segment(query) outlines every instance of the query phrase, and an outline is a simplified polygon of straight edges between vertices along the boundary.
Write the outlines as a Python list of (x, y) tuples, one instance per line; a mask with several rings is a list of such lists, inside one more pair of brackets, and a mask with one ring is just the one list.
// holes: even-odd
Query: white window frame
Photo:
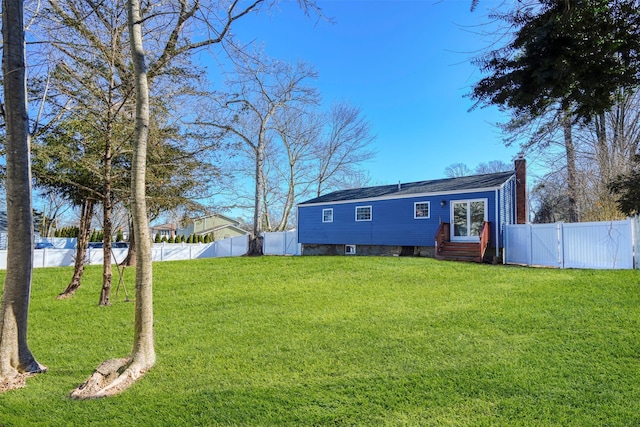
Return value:
[(345, 245), (345, 254), (348, 255), (355, 255), (356, 253), (356, 245)]
[[(430, 217), (430, 210), (431, 212), (430, 206), (430, 202), (428, 201), (417, 201), (419, 202), (414, 202), (414, 219), (429, 219)], [(418, 205), (427, 205), (427, 215), (425, 216), (418, 216), (417, 213), (417, 209)]]
[[(325, 223), (332, 223), (333, 221), (333, 208), (327, 208), (322, 210), (322, 222)], [(330, 216), (330, 218), (328, 220), (326, 216), (324, 215), (329, 214)]]
[[(476, 202), (483, 202), (484, 206), (483, 221), (488, 221), (488, 211), (489, 207), (488, 198), (479, 198), (475, 199), (471, 199), (451, 200), (450, 205), (450, 216), (451, 220), (450, 235), (450, 241), (469, 241), (476, 242), (480, 240), (480, 236), (473, 236), (469, 235), (469, 228), (471, 224), (471, 211), (469, 208), (471, 203)], [(454, 209), (456, 204), (467, 204), (467, 234), (464, 236), (456, 236), (454, 226)]]
[[(366, 206), (356, 206), (355, 209), (355, 218), (356, 222), (360, 222), (371, 221), (372, 219), (372, 207), (373, 206), (370, 205)], [(368, 218), (366, 219), (359, 219), (359, 210), (365, 210), (363, 209), (368, 209)]]

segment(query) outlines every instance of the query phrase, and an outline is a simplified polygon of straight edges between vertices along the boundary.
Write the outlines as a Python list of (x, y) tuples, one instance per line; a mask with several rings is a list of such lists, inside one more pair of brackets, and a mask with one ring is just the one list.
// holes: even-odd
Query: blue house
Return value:
[(324, 254), (415, 255), (430, 256), (438, 258), (480, 261), (490, 256), (500, 256), (503, 245), (503, 232), (505, 224), (526, 223), (526, 161), (520, 157), (515, 163), (514, 171), (364, 188), (336, 191), (298, 204), (298, 240), (302, 245), (304, 254)]

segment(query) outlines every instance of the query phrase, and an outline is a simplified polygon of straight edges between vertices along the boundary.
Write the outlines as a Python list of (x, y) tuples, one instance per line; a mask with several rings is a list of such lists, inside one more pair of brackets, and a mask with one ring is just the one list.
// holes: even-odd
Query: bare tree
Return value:
[(29, 348), (27, 341), (27, 327), (33, 263), (33, 221), (31, 191), (30, 142), (29, 123), (27, 110), (25, 44), (23, 20), (23, 1), (2, 0), (2, 20), (3, 54), (2, 60), (5, 100), (2, 109), (6, 125), (6, 178), (8, 239), (7, 268), (0, 309), (0, 392), (24, 386), (25, 376), (46, 371), (46, 367), (38, 363)]
[(445, 176), (451, 178), (467, 176), (472, 174), (472, 172), (466, 164), (462, 163), (455, 163), (446, 167), (444, 171)]
[(247, 157), (248, 162), (253, 168), (252, 178), (254, 182), (253, 195), (253, 222), (252, 235), (248, 253), (252, 255), (262, 254), (262, 246), (260, 242), (262, 231), (266, 228), (270, 228), (269, 222), (267, 197), (269, 157), (267, 154), (277, 134), (276, 127), (276, 116), (281, 113), (301, 110), (318, 102), (317, 90), (306, 83), (316, 77), (316, 72), (306, 64), (302, 63), (291, 65), (282, 61), (268, 59), (264, 55), (248, 56), (241, 53), (235, 56), (235, 76), (227, 82), (233, 94), (223, 96), (218, 101), (225, 111), (209, 124), (224, 131), (230, 139), (239, 143)]
[(640, 94), (626, 91), (619, 94), (618, 101), (611, 110), (594, 117), (592, 123), (581, 126), (576, 135), (578, 150), (578, 167), (582, 172), (584, 178), (583, 185), (589, 190), (584, 193), (584, 200), (578, 201), (582, 206), (584, 220), (592, 221), (618, 219), (626, 217), (624, 213), (620, 211), (616, 196), (610, 192), (610, 186), (617, 176), (629, 173), (632, 169), (634, 156), (640, 147)]
[(39, 233), (41, 237), (52, 237), (52, 234), (56, 228), (61, 216), (66, 212), (72, 208), (70, 202), (62, 197), (58, 194), (50, 193), (52, 194), (42, 195), (40, 199), (43, 205), (43, 209), (41, 213), (39, 211), (37, 220), (39, 229)]
[(577, 222), (580, 218), (580, 210), (578, 204), (579, 187), (578, 154), (574, 135), (575, 117), (570, 114), (571, 107), (564, 101), (559, 101), (549, 105), (544, 112), (539, 112), (537, 116), (514, 113), (511, 120), (506, 123), (499, 125), (505, 135), (504, 141), (507, 146), (518, 143), (522, 152), (552, 153), (555, 157), (558, 153), (562, 159), (556, 164), (563, 169), (566, 185), (564, 195), (567, 199), (568, 217), (568, 222)]
[(320, 196), (324, 192), (344, 187), (344, 183), (348, 181), (350, 176), (358, 176), (361, 164), (375, 156), (375, 151), (370, 147), (376, 137), (372, 133), (371, 125), (362, 114), (359, 108), (346, 102), (340, 102), (332, 106), (326, 122), (326, 133), (320, 140), (315, 152), (315, 168), (316, 196)]
[(285, 109), (276, 118), (276, 128), (281, 141), (284, 154), (281, 159), (276, 159), (274, 166), (275, 172), (273, 179), (276, 183), (273, 193), (274, 199), (281, 203), (268, 202), (279, 207), (280, 212), (278, 225), (271, 229), (271, 231), (285, 231), (289, 224), (292, 210), (297, 200), (308, 194), (314, 183), (314, 177), (310, 166), (314, 159), (315, 150), (322, 132), (322, 119), (319, 115), (309, 111), (294, 109)]
[(530, 201), (532, 202), (534, 215), (533, 223), (551, 223), (561, 221), (566, 221), (568, 218), (568, 200), (566, 196), (566, 190), (565, 186), (566, 182), (565, 171), (561, 170), (556, 172), (552, 172), (544, 176), (533, 188), (529, 194)]
[(500, 160), (493, 160), (488, 162), (478, 164), (474, 170), (474, 174), (484, 174), (504, 172), (511, 171), (514, 169), (513, 165), (504, 162)]
[(369, 178), (362, 168), (364, 162), (372, 158), (376, 152), (370, 147), (375, 137), (371, 133), (371, 125), (362, 115), (360, 110), (347, 102), (342, 102), (333, 105), (327, 114), (316, 109), (306, 110), (285, 110), (277, 117), (276, 126), (282, 148), (281, 156), (270, 156), (269, 161), (274, 163), (275, 172), (271, 177), (273, 192), (270, 205), (278, 207), (279, 215), (274, 217), (279, 221), (272, 231), (283, 231), (289, 225), (292, 211), (296, 201), (304, 197), (312, 197), (329, 190), (362, 186), (368, 184)]

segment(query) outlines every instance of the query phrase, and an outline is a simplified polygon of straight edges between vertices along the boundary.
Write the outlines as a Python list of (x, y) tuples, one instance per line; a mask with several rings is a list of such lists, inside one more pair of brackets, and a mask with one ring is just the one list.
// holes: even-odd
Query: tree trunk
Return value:
[(263, 127), (260, 133), (258, 143), (255, 149), (256, 158), (255, 169), (255, 189), (254, 212), (252, 235), (249, 240), (249, 249), (247, 254), (251, 256), (259, 256), (263, 254), (262, 243), (263, 217), (264, 203), (263, 197), (265, 193), (265, 181), (263, 173), (264, 163), (264, 145), (265, 131)]
[(263, 255), (263, 238), (261, 235), (256, 237), (252, 235), (249, 238), (247, 256), (259, 256)]
[(295, 203), (295, 190), (296, 186), (294, 164), (290, 161), (289, 167), (289, 171), (288, 190), (282, 217), (280, 223), (277, 227), (275, 231), (285, 231), (288, 223), (290, 214), (293, 207)]
[(94, 200), (90, 199), (86, 199), (82, 200), (80, 223), (76, 251), (73, 276), (65, 291), (58, 295), (57, 299), (64, 299), (73, 296), (81, 284), (81, 280), (84, 270), (85, 259), (89, 238), (90, 228), (94, 210)]
[(133, 229), (136, 240), (136, 289), (134, 339), (132, 359), (132, 366), (142, 374), (155, 364), (152, 293), (152, 248), (146, 202), (146, 165), (149, 124), (149, 90), (142, 35), (142, 25), (139, 0), (129, 0), (129, 26), (132, 56), (134, 66), (136, 93), (136, 122), (134, 138), (134, 154), (132, 166), (132, 203)]
[(597, 140), (596, 158), (599, 168), (601, 180), (606, 184), (610, 183), (612, 176), (612, 163), (611, 159), (614, 154), (610, 151), (607, 139), (606, 130), (606, 120), (605, 113), (602, 113), (594, 118), (594, 124), (596, 132)]
[(110, 300), (112, 279), (111, 256), (112, 216), (112, 208), (111, 183), (112, 179), (111, 174), (111, 162), (112, 158), (111, 147), (111, 124), (108, 125), (107, 136), (105, 145), (104, 164), (104, 180), (103, 203), (103, 280), (99, 303), (99, 306), (108, 306), (111, 304)]
[(136, 242), (135, 233), (133, 228), (133, 224), (130, 223), (129, 228), (129, 246), (126, 258), (121, 262), (120, 266), (136, 266)]
[(567, 165), (568, 204), (568, 210), (569, 222), (578, 222), (579, 218), (577, 206), (577, 179), (576, 156), (576, 152), (572, 135), (572, 116), (568, 108), (564, 108), (562, 113), (563, 115), (563, 128)]
[(139, 0), (128, 0), (128, 18), (132, 60), (134, 68), (136, 93), (136, 109), (133, 158), (132, 165), (132, 212), (134, 231), (137, 238), (136, 250), (137, 264), (136, 270), (135, 315), (133, 347), (130, 358), (109, 360), (100, 365), (90, 378), (71, 393), (72, 397), (81, 399), (110, 396), (121, 392), (126, 389), (148, 371), (155, 363), (156, 358), (154, 344), (152, 290), (152, 272), (151, 241), (147, 215), (145, 182), (147, 149), (149, 125), (149, 91), (147, 73), (142, 42), (142, 23)]
[(8, 234), (7, 267), (0, 309), (0, 392), (24, 385), (24, 375), (43, 372), (47, 369), (36, 361), (27, 344), (27, 325), (33, 265), (33, 240), (34, 236), (31, 194), (31, 180), (29, 126), (27, 109), (23, 14), (23, 1), (14, 1), (2, 0), (3, 69), (5, 104), (6, 142), (6, 197)]

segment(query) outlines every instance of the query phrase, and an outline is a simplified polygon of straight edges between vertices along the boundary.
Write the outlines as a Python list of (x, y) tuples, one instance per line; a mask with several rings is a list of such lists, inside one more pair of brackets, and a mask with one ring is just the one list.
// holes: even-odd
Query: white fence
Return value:
[(297, 230), (294, 230), (286, 232), (275, 232), (263, 233), (263, 253), (266, 255), (301, 255), (302, 251), (301, 247), (302, 245), (298, 243), (298, 239)]
[[(239, 236), (205, 244), (171, 244), (165, 243), (153, 244), (152, 253), (153, 262), (179, 260), (189, 260), (201, 258), (230, 257), (241, 256), (248, 252), (248, 236)], [(75, 247), (76, 239), (51, 238), (47, 240), (54, 244), (54, 248), (36, 250), (34, 254), (34, 267), (38, 268), (47, 267), (61, 267), (74, 265), (76, 252)], [(301, 246), (297, 241), (297, 230), (287, 232), (263, 233), (263, 251), (265, 255), (301, 255)], [(85, 264), (94, 264), (101, 265), (103, 261), (103, 248), (88, 248), (86, 253)], [(112, 248), (112, 263), (119, 263), (124, 260), (128, 252), (127, 248)], [(6, 250), (0, 250), (0, 269), (6, 269)]]
[[(563, 268), (620, 269), (640, 268), (640, 257), (635, 257), (634, 249), (640, 244), (640, 223), (636, 218), (623, 221), (540, 224), (508, 225), (505, 230), (505, 263)], [(205, 244), (170, 244), (162, 243), (153, 245), (153, 261), (187, 260), (205, 258), (241, 256), (248, 251), (248, 236), (241, 236)], [(75, 258), (74, 242), (63, 239), (51, 239), (56, 248), (35, 250), (34, 267), (73, 266)], [(263, 254), (268, 255), (301, 255), (301, 246), (297, 241), (297, 232), (263, 233)], [(85, 262), (89, 264), (103, 264), (103, 249), (88, 248)], [(113, 248), (112, 263), (119, 263), (126, 257), (128, 249)], [(6, 269), (6, 250), (0, 250), (0, 269)]]
[[(153, 244), (152, 251), (153, 261), (192, 260), (190, 259), (241, 256), (247, 253), (248, 247), (248, 236), (239, 236), (205, 244), (169, 244), (165, 243)], [(60, 242), (53, 241), (55, 248), (49, 249), (39, 249), (34, 252), (34, 268), (74, 266), (76, 250), (72, 248), (68, 249), (60, 248)], [(103, 248), (88, 248), (86, 253), (85, 264), (103, 264)], [(119, 263), (127, 256), (128, 248), (112, 248), (112, 263)], [(0, 269), (6, 269), (6, 250), (0, 250)]]
[(505, 235), (505, 263), (510, 264), (518, 264), (564, 268), (617, 269), (634, 269), (634, 252), (638, 223), (634, 218), (622, 221), (574, 223), (534, 224), (512, 225), (506, 226)]

